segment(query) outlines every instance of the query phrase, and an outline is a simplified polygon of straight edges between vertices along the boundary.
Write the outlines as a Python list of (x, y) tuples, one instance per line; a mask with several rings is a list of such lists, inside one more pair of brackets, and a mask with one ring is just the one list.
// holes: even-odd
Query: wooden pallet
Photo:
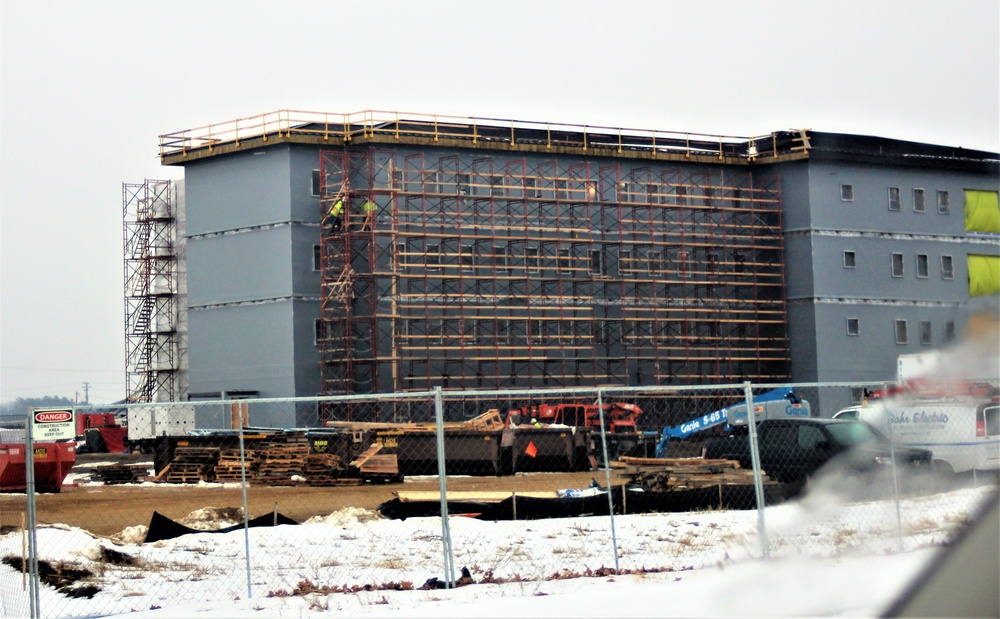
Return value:
[(109, 485), (136, 483), (147, 474), (147, 465), (135, 465), (113, 464), (112, 465), (96, 466), (90, 474), (90, 480), (97, 481)]
[(221, 451), (219, 447), (193, 447), (183, 446), (176, 449), (170, 462), (153, 480), (171, 483), (196, 483), (200, 481), (214, 481), (214, 468)]
[(284, 436), (271, 442), (258, 455), (259, 464), (253, 479), (257, 482), (267, 485), (291, 485), (297, 483), (292, 477), (303, 476), (303, 466), (310, 453), (310, 446), (303, 432), (300, 436), (292, 435)]

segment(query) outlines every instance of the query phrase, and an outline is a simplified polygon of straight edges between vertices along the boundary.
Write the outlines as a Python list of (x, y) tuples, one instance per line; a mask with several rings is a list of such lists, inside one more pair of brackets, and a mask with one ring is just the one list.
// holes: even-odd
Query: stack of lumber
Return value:
[(200, 481), (213, 481), (215, 466), (220, 456), (220, 447), (195, 447), (179, 446), (175, 451), (169, 464), (160, 471), (154, 480), (170, 483), (196, 483)]
[(357, 469), (360, 473), (362, 480), (369, 481), (400, 481), (398, 465), (398, 459), (396, 454), (381, 454), (377, 453), (382, 449), (382, 444), (375, 443), (351, 462), (350, 466)]
[(358, 485), (361, 480), (356, 472), (351, 472), (342, 465), (341, 458), (335, 454), (311, 453), (306, 456), (303, 468), (303, 473), (309, 485), (314, 486), (325, 486)]
[(310, 453), (310, 445), (304, 432), (278, 435), (258, 454), (259, 463), (254, 480), (265, 485), (289, 485), (295, 483), (293, 476), (303, 476), (303, 468), (307, 457)]
[[(215, 479), (220, 482), (241, 482), (243, 479), (243, 473), (241, 467), (240, 449), (236, 448), (225, 448), (220, 451), (219, 459), (215, 467)], [(247, 468), (246, 475), (246, 479), (251, 479), (255, 473), (258, 465), (257, 454), (256, 450), (245, 450), (244, 459)]]
[(110, 485), (133, 483), (137, 483), (147, 475), (148, 467), (146, 464), (138, 465), (116, 464), (95, 466), (90, 475), (91, 481), (100, 482)]
[[(748, 469), (743, 469), (737, 461), (728, 460), (693, 458), (647, 458), (623, 457), (611, 463), (618, 476), (628, 479), (628, 483), (635, 483), (643, 485), (654, 491), (670, 491), (680, 489), (700, 488), (719, 485), (748, 485), (753, 483), (753, 472)], [(764, 476), (765, 483), (771, 482)]]
[[(343, 421), (327, 421), (324, 426), (348, 430), (399, 430), (404, 431), (431, 432), (436, 431), (436, 424), (432, 422), (428, 423), (402, 422), (365, 422)], [(492, 409), (474, 418), (459, 422), (445, 422), (443, 426), (445, 430), (465, 430), (496, 431), (504, 429), (504, 422), (498, 409)]]

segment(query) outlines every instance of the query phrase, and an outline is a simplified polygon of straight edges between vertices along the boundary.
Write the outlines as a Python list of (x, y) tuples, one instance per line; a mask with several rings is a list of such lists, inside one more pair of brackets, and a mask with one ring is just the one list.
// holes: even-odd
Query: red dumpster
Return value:
[[(76, 451), (76, 443), (71, 442), (42, 442), (34, 444), (35, 476), (36, 490), (40, 492), (58, 492), (63, 485), (63, 481), (75, 463)], [(25, 491), (27, 487), (25, 443), (0, 443), (0, 492)]]

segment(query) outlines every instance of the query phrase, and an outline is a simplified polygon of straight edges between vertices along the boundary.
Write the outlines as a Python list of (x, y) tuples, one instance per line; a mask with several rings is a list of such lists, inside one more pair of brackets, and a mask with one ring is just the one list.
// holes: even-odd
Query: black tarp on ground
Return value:
[[(224, 533), (242, 529), (244, 525), (239, 524), (216, 530), (208, 531), (191, 528), (174, 521), (154, 510), (144, 543), (150, 543), (162, 540), (172, 539), (183, 535), (201, 533)], [(280, 525), (298, 525), (298, 522), (279, 513), (268, 513), (248, 521), (248, 527), (266, 527)]]
[[(722, 485), (704, 488), (663, 492), (625, 490), (624, 485), (611, 488), (612, 504), (616, 515), (628, 514), (686, 512), (710, 509), (756, 509), (756, 497), (753, 485)], [(493, 503), (469, 502), (448, 502), (448, 510), (450, 515), (468, 515), (483, 520), (524, 520), (589, 516), (606, 516), (609, 512), (608, 497), (604, 493), (595, 496), (568, 498), (536, 498), (520, 496), (512, 497)], [(386, 518), (404, 520), (411, 517), (433, 517), (440, 515), (440, 501), (401, 502), (398, 498), (379, 504), (378, 511)], [(764, 486), (766, 504), (777, 504), (793, 496), (793, 489), (781, 484)]]

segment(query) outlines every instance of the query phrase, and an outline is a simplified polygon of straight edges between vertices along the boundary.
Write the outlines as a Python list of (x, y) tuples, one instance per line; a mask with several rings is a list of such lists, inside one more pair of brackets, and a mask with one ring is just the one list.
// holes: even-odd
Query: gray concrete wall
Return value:
[(290, 158), (288, 146), (278, 146), (228, 156), (200, 160), (185, 167), (185, 176), (188, 207), (187, 234), (194, 235), (224, 231), (290, 221)]
[(295, 383), (293, 359), (292, 301), (283, 301), (248, 305), (228, 306), (206, 309), (192, 309), (189, 316), (191, 333), (189, 352), (191, 364), (191, 394), (239, 391), (257, 391), (261, 397), (285, 397), (294, 393)]

